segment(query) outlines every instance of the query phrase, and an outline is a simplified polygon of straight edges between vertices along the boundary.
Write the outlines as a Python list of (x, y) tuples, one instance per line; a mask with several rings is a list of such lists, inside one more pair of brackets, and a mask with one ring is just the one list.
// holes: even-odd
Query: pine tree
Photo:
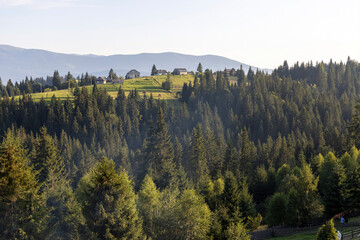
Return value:
[(54, 88), (56, 87), (57, 90), (60, 90), (61, 88), (61, 79), (58, 71), (56, 70), (55, 69), (53, 76), (52, 83)]
[(241, 64), (240, 69), (238, 74), (238, 78), (237, 82), (238, 86), (241, 86), (244, 82), (245, 84), (245, 73), (242, 67), (242, 66)]
[(252, 67), (250, 67), (247, 74), (247, 79), (251, 84), (254, 80), (255, 76), (254, 71), (250, 68)]
[(316, 75), (318, 85), (322, 92), (323, 91), (327, 91), (328, 85), (327, 79), (327, 75), (324, 64), (322, 61), (318, 66), (317, 69), (317, 77)]
[(57, 185), (62, 183), (65, 178), (64, 163), (60, 155), (59, 151), (53, 142), (52, 138), (47, 134), (47, 130), (44, 126), (40, 130), (40, 134), (37, 141), (35, 148), (35, 152), (33, 158), (33, 163), (35, 167), (35, 170), (39, 171), (38, 179), (40, 183), (44, 183), (44, 187), (54, 188)]
[(148, 173), (153, 179), (155, 183), (158, 187), (162, 189), (168, 186), (175, 175), (175, 171), (174, 156), (174, 151), (173, 146), (171, 142), (171, 137), (168, 131), (168, 129), (161, 107), (158, 113), (156, 129), (153, 133), (150, 133), (149, 145), (147, 149), (147, 155), (146, 155), (148, 163)]
[(82, 211), (85, 217), (87, 226), (91, 232), (101, 239), (142, 239), (142, 223), (138, 216), (135, 203), (135, 194), (127, 174), (125, 171), (116, 171), (114, 162), (105, 158), (103, 158), (88, 175), (84, 176), (79, 183), (78, 192), (78, 197), (81, 201), (82, 207)]
[(157, 69), (155, 65), (156, 64), (153, 64), (151, 72), (151, 76), (152, 76), (156, 75), (157, 71)]
[(46, 223), (45, 205), (39, 193), (39, 185), (35, 177), (35, 173), (29, 163), (29, 159), (26, 157), (25, 150), (20, 144), (19, 139), (15, 138), (11, 132), (7, 132), (0, 146), (0, 233), (1, 239), (40, 239), (44, 237), (44, 223)]
[(240, 193), (239, 186), (236, 178), (232, 172), (227, 172), (225, 178), (225, 182), (224, 189), (221, 199), (222, 197), (222, 204), (223, 206), (226, 210), (227, 220), (225, 224), (226, 225), (230, 224), (230, 222), (237, 222), (241, 220), (240, 203), (240, 197), (241, 199)]
[(201, 127), (199, 123), (193, 130), (191, 139), (190, 148), (190, 164), (191, 165), (187, 166), (188, 171), (194, 182), (195, 186), (199, 186), (206, 183), (208, 179), (208, 169), (206, 156), (205, 149), (204, 140)]
[(144, 232), (147, 236), (153, 238), (151, 239), (156, 239), (156, 221), (159, 216), (160, 210), (161, 204), (160, 206), (161, 195), (160, 191), (156, 187), (150, 176), (146, 175), (143, 182), (138, 195), (138, 204), (139, 212), (143, 219), (143, 226)]
[(203, 68), (201, 63), (199, 63), (197, 68), (197, 72), (202, 73), (203, 72)]
[(360, 147), (360, 100), (358, 100), (357, 104), (355, 107), (355, 113), (352, 117), (351, 123), (350, 124), (348, 128), (349, 135), (352, 140), (353, 140), (356, 147), (357, 148), (359, 149)]
[(244, 131), (243, 129), (240, 136), (241, 138), (240, 149), (239, 153), (240, 171), (246, 175), (244, 176), (248, 176), (250, 172), (251, 174), (252, 165), (252, 161), (253, 157), (251, 155), (251, 147), (250, 142), (247, 131), (245, 128)]
[(112, 68), (111, 68), (108, 75), (108, 79), (109, 79), (113, 80), (118, 78), (118, 77)]

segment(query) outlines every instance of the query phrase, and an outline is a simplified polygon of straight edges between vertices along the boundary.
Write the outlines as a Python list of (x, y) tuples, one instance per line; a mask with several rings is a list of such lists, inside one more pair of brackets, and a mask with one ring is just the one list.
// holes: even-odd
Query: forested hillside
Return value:
[(360, 91), (360, 64), (349, 59), (346, 63), (298, 63), (290, 67), (286, 62), (273, 71), (271, 75), (250, 69), (246, 74), (241, 68), (236, 71), (237, 84), (230, 84), (228, 72), (197, 69), (193, 83), (183, 85), (180, 101), (159, 101), (135, 90), (126, 95), (121, 87), (115, 100), (95, 84), (90, 93), (86, 87), (74, 89), (74, 100), (61, 101), (53, 97), (50, 102), (34, 102), (28, 94), (17, 100), (5, 96), (0, 102), (0, 132), (3, 137), (0, 147), (0, 233), (2, 239), (223, 239), (249, 239), (247, 233), (262, 224), (271, 226), (283, 224), (302, 226), (319, 217), (328, 219), (337, 213), (360, 210), (360, 107), (357, 103)]

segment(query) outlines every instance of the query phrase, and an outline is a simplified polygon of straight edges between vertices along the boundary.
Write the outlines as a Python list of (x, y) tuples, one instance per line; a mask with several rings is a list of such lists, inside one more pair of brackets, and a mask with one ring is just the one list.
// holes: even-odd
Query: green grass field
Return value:
[[(115, 98), (117, 94), (120, 85), (127, 94), (131, 91), (136, 89), (140, 94), (141, 97), (144, 93), (149, 97), (151, 93), (155, 99), (171, 100), (177, 98), (177, 92), (180, 92), (182, 88), (184, 83), (188, 83), (193, 81), (194, 77), (193, 75), (172, 75), (171, 79), (173, 83), (173, 88), (169, 91), (164, 90), (161, 86), (162, 82), (166, 81), (166, 76), (154, 76), (137, 78), (133, 79), (129, 79), (125, 80), (123, 85), (117, 84), (112, 84), (98, 85), (98, 89), (106, 89), (109, 95)], [(40, 101), (43, 96), (45, 101), (49, 101), (53, 95), (61, 100), (64, 100), (68, 98), (73, 99), (73, 89), (67, 89), (65, 90), (61, 90), (41, 93), (37, 93), (31, 94), (33, 101)], [(92, 89), (92, 86), (85, 86), (90, 89), (88, 90)], [(17, 99), (21, 96), (16, 96), (15, 99)]]

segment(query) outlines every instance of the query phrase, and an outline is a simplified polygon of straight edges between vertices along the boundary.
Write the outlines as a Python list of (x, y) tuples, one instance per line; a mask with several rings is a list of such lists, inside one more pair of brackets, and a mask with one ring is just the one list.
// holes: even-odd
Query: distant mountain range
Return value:
[[(96, 76), (103, 75), (106, 77), (111, 67), (120, 76), (124, 76), (130, 69), (137, 69), (143, 75), (150, 75), (152, 65), (155, 64), (158, 69), (164, 69), (171, 72), (174, 68), (186, 68), (190, 71), (196, 71), (199, 61), (204, 69), (208, 68), (214, 71), (229, 68), (233, 68), (237, 69), (242, 65), (245, 72), (248, 72), (249, 65), (223, 57), (214, 55), (210, 55), (196, 56), (169, 52), (163, 53), (145, 53), (129, 55), (118, 54), (109, 56), (91, 55), (65, 54), (36, 49), (26, 49), (5, 45), (0, 45), (0, 76), (4, 85), (10, 79), (17, 81), (24, 79), (25, 76), (40, 77), (52, 76), (55, 69), (58, 70), (60, 75), (64, 75), (69, 71), (75, 76), (87, 72)], [(270, 73), (273, 70), (267, 69), (260, 69)], [(258, 67), (251, 66), (254, 70)]]

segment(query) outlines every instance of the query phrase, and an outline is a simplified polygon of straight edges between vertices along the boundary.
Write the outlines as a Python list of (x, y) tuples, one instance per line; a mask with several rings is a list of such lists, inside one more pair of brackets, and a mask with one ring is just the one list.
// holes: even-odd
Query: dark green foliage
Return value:
[(284, 224), (286, 221), (286, 207), (287, 199), (285, 194), (281, 193), (275, 193), (271, 198), (266, 208), (266, 222), (271, 226), (275, 226)]
[(0, 146), (0, 233), (1, 239), (24, 239), (26, 238), (39, 239), (44, 237), (44, 229), (47, 221), (46, 216), (46, 208), (43, 200), (39, 193), (39, 185), (35, 177), (35, 173), (29, 165), (29, 159), (25, 156), (25, 151), (20, 144), (20, 139), (14, 136), (12, 132), (7, 132)]
[(149, 174), (153, 179), (156, 185), (162, 188), (167, 187), (175, 176), (175, 172), (174, 153), (173, 145), (171, 141), (171, 137), (168, 131), (168, 128), (164, 118), (162, 111), (160, 107), (158, 114), (156, 128), (154, 131), (149, 132), (149, 136), (148, 145), (146, 150), (145, 161), (148, 161), (148, 168), (147, 170)]
[(112, 68), (111, 68), (108, 75), (108, 79), (115, 80), (113, 79), (118, 79), (118, 77)]
[(63, 184), (63, 180), (65, 179), (64, 163), (57, 148), (53, 142), (52, 138), (48, 135), (45, 127), (40, 129), (40, 135), (37, 140), (34, 151), (33, 161), (32, 161), (35, 167), (35, 170), (39, 171), (38, 179), (40, 183), (43, 183), (45, 188), (49, 187), (50, 188), (54, 188), (56, 185)]
[(61, 79), (58, 71), (56, 71), (58, 70), (54, 71), (53, 79), (52, 80), (52, 84), (55, 89), (56, 86), (56, 89), (60, 90), (61, 88)]
[(202, 73), (203, 72), (203, 68), (201, 63), (199, 63), (197, 68), (197, 72)]
[(319, 188), (325, 207), (325, 211), (328, 216), (332, 216), (337, 213), (345, 210), (347, 195), (346, 182), (346, 178), (345, 171), (343, 167), (333, 153), (329, 152), (326, 156), (321, 168), (319, 178)]
[(156, 64), (153, 64), (151, 72), (151, 76), (154, 76), (156, 74), (157, 70), (156, 66), (154, 65)]
[(91, 232), (101, 239), (142, 239), (142, 223), (138, 216), (135, 203), (135, 195), (130, 181), (126, 172), (122, 170), (119, 171), (115, 170), (115, 165), (113, 161), (103, 158), (89, 174), (82, 178), (78, 190), (78, 195), (82, 206), (82, 210), (88, 227)]
[(190, 157), (190, 161), (186, 166), (190, 176), (193, 180), (194, 183), (199, 184), (204, 184), (207, 182), (208, 178), (209, 171), (208, 169), (206, 156), (206, 152), (202, 130), (200, 125), (197, 125), (197, 127), (193, 129), (192, 138), (191, 136)]
[[(20, 129), (20, 145), (34, 164), (32, 173), (40, 183), (34, 193), (48, 214), (44, 219), (38, 206), (39, 216), (32, 215), (36, 224), (24, 231), (35, 238), (91, 238), (97, 228), (104, 238), (111, 238), (118, 230), (120, 218), (114, 217), (116, 210), (112, 204), (118, 196), (114, 193), (91, 195), (102, 203), (93, 208), (92, 217), (80, 215), (79, 209), (85, 206), (83, 199), (80, 206), (72, 192), (82, 178), (80, 186), (91, 186), (90, 176), (97, 160), (105, 156), (114, 160), (115, 168), (127, 169), (139, 194), (138, 207), (144, 220), (145, 232), (155, 239), (172, 239), (174, 231), (180, 240), (188, 232), (198, 231), (187, 227), (197, 215), (185, 216), (174, 210), (180, 209), (180, 200), (189, 187), (193, 187), (195, 195), (186, 193), (194, 199), (203, 197), (211, 210), (211, 228), (204, 238), (222, 239), (242, 236), (243, 223), (250, 224), (257, 214), (253, 206), (262, 214), (267, 206), (266, 221), (271, 224), (283, 224), (304, 225), (322, 212), (320, 201), (324, 203), (326, 214), (332, 215), (344, 210), (359, 208), (359, 152), (353, 145), (358, 146), (358, 108), (352, 116), (360, 90), (360, 67), (358, 63), (349, 59), (346, 63), (297, 63), (290, 67), (286, 61), (271, 74), (250, 70), (246, 77), (242, 68), (237, 70), (213, 72), (207, 68), (203, 73), (199, 67), (192, 83), (184, 84), (180, 103), (176, 101), (157, 101), (152, 97), (142, 96), (135, 90), (126, 93), (121, 87), (115, 100), (96, 84), (91, 88), (74, 88), (74, 101), (53, 98), (47, 103), (44, 99), (35, 103), (27, 93), (37, 92), (47, 86), (51, 86), (53, 78), (35, 80), (29, 78), (17, 83), (7, 82), (6, 86), (1, 86), (0, 115), (0, 135), (4, 134), (8, 128)], [(93, 85), (95, 77), (87, 73), (77, 78), (81, 85)], [(145, 198), (159, 194), (159, 209)], [(64, 79), (72, 81), (61, 84), (60, 88), (71, 86), (75, 79), (69, 73)], [(141, 186), (147, 173), (159, 190), (147, 180), (146, 188)], [(332, 157), (323, 158), (331, 149), (337, 161), (329, 161)], [(286, 209), (286, 214), (275, 212), (269, 209), (281, 209)], [(232, 84), (234, 72), (238, 79), (237, 86)], [(19, 98), (8, 98), (20, 94), (25, 94)], [(196, 211), (201, 203), (190, 209)], [(108, 221), (109, 225), (101, 228), (102, 224)], [(285, 198), (274, 198), (280, 194)], [(21, 221), (15, 217), (13, 222)]]

